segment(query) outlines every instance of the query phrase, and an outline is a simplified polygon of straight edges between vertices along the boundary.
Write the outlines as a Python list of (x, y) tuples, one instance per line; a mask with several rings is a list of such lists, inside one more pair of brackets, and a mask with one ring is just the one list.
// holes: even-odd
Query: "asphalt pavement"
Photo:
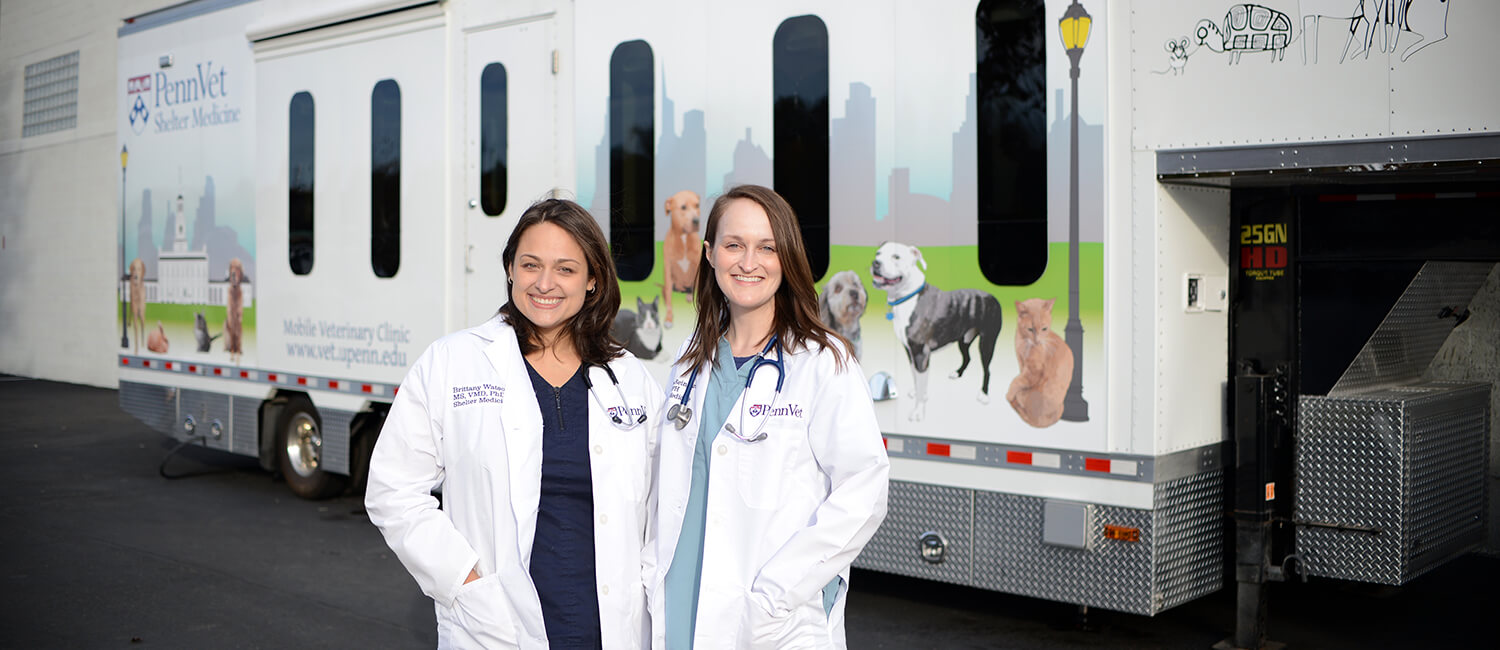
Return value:
[[(390, 552), (353, 495), (313, 503), (299, 499), (251, 459), (200, 449), (185, 450), (167, 468), (183, 478), (165, 479), (157, 473), (169, 441), (119, 410), (115, 391), (0, 375), (0, 597), (0, 648), (424, 648), (437, 643), (432, 605)], [(1151, 618), (1093, 610), (1083, 617), (1074, 606), (857, 570), (852, 578), (846, 625), (850, 648), (1207, 648), (1233, 632), (1233, 587)], [(1467, 555), (1399, 589), (1322, 580), (1272, 586), (1270, 637), (1293, 648), (1494, 647), (1500, 560)]]

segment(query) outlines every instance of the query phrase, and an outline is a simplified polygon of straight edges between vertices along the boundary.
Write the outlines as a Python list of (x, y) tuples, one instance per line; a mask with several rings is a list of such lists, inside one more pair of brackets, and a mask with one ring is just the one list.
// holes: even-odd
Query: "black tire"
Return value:
[(367, 486), (369, 474), (369, 464), (384, 420), (381, 415), (371, 413), (359, 419), (351, 445), (349, 490), (352, 495), (364, 495)]
[(291, 398), (281, 410), (277, 423), (276, 453), (280, 470), (292, 491), (301, 498), (312, 500), (324, 499), (338, 494), (344, 488), (344, 478), (321, 469), (322, 438), (321, 433), (321, 420), (316, 410), (307, 398), (299, 395)]

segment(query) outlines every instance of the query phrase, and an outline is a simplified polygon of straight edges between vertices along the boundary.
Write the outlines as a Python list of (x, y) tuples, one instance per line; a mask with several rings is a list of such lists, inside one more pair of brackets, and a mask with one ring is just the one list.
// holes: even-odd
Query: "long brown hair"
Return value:
[[(774, 297), (775, 311), (772, 330), (780, 339), (783, 349), (795, 350), (814, 341), (833, 353), (838, 368), (843, 369), (845, 362), (844, 350), (853, 349), (849, 341), (823, 324), (818, 315), (817, 295), (803, 240), (795, 213), (785, 199), (771, 189), (756, 185), (740, 185), (729, 190), (715, 200), (706, 223), (703, 255), (707, 256), (717, 237), (717, 228), (729, 205), (736, 200), (749, 200), (760, 206), (768, 216), (782, 273), (781, 282)], [(716, 281), (714, 268), (706, 261), (698, 266), (694, 298), (697, 304), (696, 332), (679, 362), (686, 362), (685, 371), (716, 362), (719, 340), (727, 331), (730, 321), (729, 301)], [(831, 344), (835, 340), (842, 344), (842, 349)]]
[[(603, 233), (594, 218), (582, 207), (573, 201), (562, 199), (545, 199), (530, 206), (517, 221), (502, 255), (505, 272), (510, 274), (520, 239), (527, 229), (541, 223), (552, 223), (567, 232), (582, 249), (587, 267), (586, 272), (595, 282), (595, 291), (584, 295), (584, 303), (579, 312), (562, 325), (565, 335), (570, 338), (583, 363), (603, 365), (622, 354), (624, 348), (609, 335), (621, 302), (616, 270)], [(540, 348), (538, 333), (534, 324), (521, 313), (509, 296), (507, 287), (507, 301), (498, 310), (506, 322), (514, 328), (522, 355), (530, 354)]]

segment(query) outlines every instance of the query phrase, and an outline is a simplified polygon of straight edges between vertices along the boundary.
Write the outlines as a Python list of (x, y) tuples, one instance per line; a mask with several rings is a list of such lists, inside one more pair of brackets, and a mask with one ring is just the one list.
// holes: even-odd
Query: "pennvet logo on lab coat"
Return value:
[(628, 407), (612, 406), (607, 409), (608, 414), (612, 417), (620, 417), (624, 420), (629, 421), (636, 421), (645, 413), (645, 409), (638, 407)]
[(787, 416), (798, 418), (803, 418), (803, 411), (799, 404), (790, 404), (779, 406), (773, 409), (768, 405), (764, 404), (754, 404), (749, 406), (747, 410), (750, 417), (760, 417), (764, 415), (768, 417)]

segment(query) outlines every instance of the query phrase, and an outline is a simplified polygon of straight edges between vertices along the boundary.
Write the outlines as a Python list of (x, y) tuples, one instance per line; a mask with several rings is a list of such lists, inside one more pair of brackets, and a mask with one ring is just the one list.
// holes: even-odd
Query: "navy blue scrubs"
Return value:
[(551, 386), (528, 362), (527, 367), (543, 420), (541, 491), (530, 565), (530, 572), (539, 595), (549, 647), (561, 649), (602, 649), (594, 545), (592, 478), (588, 450), (588, 404), (583, 365), (562, 387)]

